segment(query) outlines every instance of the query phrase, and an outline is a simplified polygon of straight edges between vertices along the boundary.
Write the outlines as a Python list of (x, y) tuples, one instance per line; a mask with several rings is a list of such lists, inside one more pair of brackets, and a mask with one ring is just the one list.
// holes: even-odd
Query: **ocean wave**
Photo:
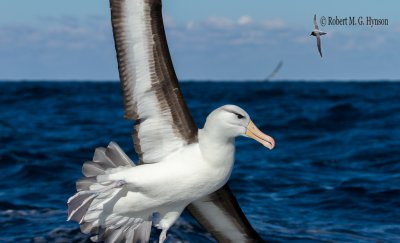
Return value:
[[(230, 184), (246, 214), (258, 232), (269, 242), (399, 242), (400, 228), (400, 152), (399, 147), (400, 101), (398, 97), (400, 87), (399, 83), (307, 83), (303, 82), (235, 83), (182, 83), (182, 90), (197, 124), (201, 127), (208, 113), (220, 105), (234, 103), (246, 108), (259, 128), (275, 138), (277, 145), (273, 151), (268, 151), (254, 141), (244, 138), (237, 138), (236, 163), (232, 173)], [(66, 221), (66, 200), (75, 191), (75, 181), (81, 177), (81, 165), (86, 160), (90, 160), (96, 147), (105, 146), (113, 139), (136, 161), (131, 140), (132, 122), (123, 120), (123, 103), (118, 83), (38, 82), (26, 83), (0, 83), (0, 102), (5, 105), (0, 107), (0, 150), (0, 219), (2, 225), (2, 234), (0, 241), (21, 242), (89, 242), (88, 236), (80, 233), (78, 224)], [(189, 216), (185, 214), (170, 231), (169, 236), (172, 242), (212, 242), (212, 238)]]

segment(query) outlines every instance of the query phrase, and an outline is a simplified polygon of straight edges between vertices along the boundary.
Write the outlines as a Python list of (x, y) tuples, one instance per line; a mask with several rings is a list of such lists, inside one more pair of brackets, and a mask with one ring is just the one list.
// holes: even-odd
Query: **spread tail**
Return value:
[(110, 242), (140, 242), (144, 243), (149, 241), (152, 223), (150, 214), (143, 217), (137, 218), (115, 214), (111, 212), (107, 212), (107, 203), (118, 199), (124, 192), (126, 194), (125, 181), (115, 181), (97, 182), (96, 176), (113, 173), (136, 166), (116, 143), (112, 142), (105, 148), (96, 148), (94, 155), (93, 160), (84, 163), (82, 168), (83, 178), (77, 181), (76, 186), (77, 193), (68, 199), (68, 220), (76, 221), (80, 224), (81, 232), (88, 234), (93, 234), (91, 240), (97, 242), (101, 241)]

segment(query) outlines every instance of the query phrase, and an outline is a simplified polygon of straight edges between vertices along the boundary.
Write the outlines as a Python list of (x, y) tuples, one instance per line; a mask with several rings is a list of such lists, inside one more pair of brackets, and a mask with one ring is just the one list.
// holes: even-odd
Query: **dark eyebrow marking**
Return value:
[(241, 114), (236, 112), (229, 109), (224, 108), (222, 109), (228, 112), (232, 113), (239, 117), (244, 118), (245, 116)]

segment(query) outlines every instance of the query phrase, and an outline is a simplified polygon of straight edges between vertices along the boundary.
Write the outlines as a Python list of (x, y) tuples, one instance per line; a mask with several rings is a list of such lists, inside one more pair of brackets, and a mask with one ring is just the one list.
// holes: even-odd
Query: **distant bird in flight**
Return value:
[(310, 35), (315, 36), (317, 40), (317, 45), (319, 53), (322, 59), (321, 43), (321, 39), (320, 36), (327, 34), (328, 33), (320, 31), (317, 23), (316, 16), (315, 14), (314, 16), (314, 29), (311, 33)]
[(265, 78), (264, 81), (269, 81), (278, 74), (278, 73), (282, 67), (283, 65), (283, 61), (280, 61), (273, 71), (272, 72), (272, 73)]

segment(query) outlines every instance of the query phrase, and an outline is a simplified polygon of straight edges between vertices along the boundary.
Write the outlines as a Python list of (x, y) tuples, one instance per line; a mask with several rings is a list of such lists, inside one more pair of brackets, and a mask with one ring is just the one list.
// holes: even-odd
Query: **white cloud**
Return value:
[[(228, 65), (232, 63), (240, 63), (244, 65), (243, 69), (256, 67), (258, 62), (262, 63), (274, 58), (286, 58), (291, 60), (315, 58), (315, 38), (309, 36), (310, 30), (290, 26), (282, 19), (270, 19), (258, 20), (245, 15), (233, 19), (219, 16), (213, 16), (203, 20), (179, 22), (166, 15), (164, 19), (168, 40), (174, 60), (181, 63), (182, 70), (188, 70), (185, 77), (207, 77), (214, 70), (216, 77), (224, 72), (239, 77), (245, 77), (250, 72), (242, 74)], [(66, 17), (41, 19), (42, 23), (22, 26), (0, 26), (0, 56), (14, 58), (16, 63), (26, 60), (36, 59), (33, 61), (43, 66), (48, 66), (48, 60), (58, 60), (49, 64), (60, 62), (63, 67), (69, 66), (71, 71), (80, 68), (73, 65), (84, 67), (82, 59), (87, 58), (86, 65), (94, 64), (93, 70), (97, 70), (97, 64), (102, 61), (108, 65), (99, 67), (111, 73), (116, 73), (114, 46), (112, 38), (112, 33), (109, 19), (97, 16), (82, 18), (70, 18)], [(343, 58), (361, 53), (365, 56), (371, 56), (373, 52), (388, 53), (391, 49), (395, 50), (400, 38), (395, 31), (386, 29), (360, 29), (358, 35), (339, 28), (328, 30), (328, 35), (323, 37), (323, 50), (330, 58), (335, 55)], [(204, 74), (193, 67), (205, 67)], [(87, 71), (83, 71), (83, 75), (89, 75)]]
[(388, 49), (386, 45), (390, 45), (390, 40), (394, 42), (398, 41), (399, 37), (389, 31), (384, 30), (378, 31), (374, 30), (367, 28), (369, 29), (360, 29), (355, 31), (342, 31), (336, 30), (329, 32), (325, 39), (331, 43), (334, 48), (340, 51), (346, 51), (369, 52), (379, 50), (383, 51)]
[(237, 20), (239, 21), (237, 21), (239, 25), (247, 25), (252, 23), (253, 21), (251, 17), (246, 15), (242, 16)]
[(235, 26), (235, 22), (232, 20), (228, 18), (215, 16), (210, 16), (206, 21), (206, 23), (210, 26), (220, 29), (231, 29)]
[(274, 19), (270, 20), (265, 20), (261, 22), (261, 25), (268, 29), (282, 29), (286, 27), (287, 26), (286, 22), (280, 19)]
[(195, 22), (194, 21), (189, 21), (186, 25), (186, 27), (189, 31), (190, 30), (194, 29), (195, 25)]
[[(302, 45), (310, 41), (308, 30), (290, 28), (284, 20), (280, 19), (253, 20), (250, 16), (244, 15), (235, 20), (219, 16), (212, 16), (202, 21), (190, 21), (186, 23), (175, 22), (171, 16), (164, 16), (165, 25), (168, 33), (169, 42), (179, 48), (187, 49), (209, 50), (214, 47), (224, 45), (228, 46), (233, 45), (237, 47), (244, 45), (273, 45), (278, 46), (284, 43), (294, 43)], [(15, 48), (39, 49), (44, 48), (61, 48), (77, 50), (87, 48), (95, 49), (101, 46), (112, 44), (112, 37), (110, 23), (105, 17), (91, 16), (81, 19), (64, 16), (59, 18), (41, 18), (40, 20), (43, 24), (37, 27), (25, 26), (0, 26), (0, 50)], [(363, 50), (381, 48), (387, 43), (388, 33), (384, 30), (378, 33), (370, 28), (360, 34), (355, 35), (339, 30), (332, 30), (324, 38), (326, 43), (332, 43), (332, 46), (338, 50)]]
[(87, 48), (96, 48), (99, 44), (112, 43), (111, 29), (110, 24), (106, 25), (101, 21), (97, 21), (95, 25), (89, 17), (85, 19), (81, 20), (73, 18), (63, 17), (58, 18), (39, 18), (40, 25), (33, 26), (35, 25), (15, 26), (0, 26), (0, 50), (17, 51), (21, 49), (35, 50), (50, 48), (73, 49), (77, 50)]
[(168, 34), (171, 38), (169, 42), (179, 47), (184, 49), (188, 48), (202, 50), (220, 46), (236, 46), (234, 47), (253, 45), (278, 44), (275, 40), (283, 36), (282, 38), (291, 38), (292, 35), (289, 29), (285, 27), (286, 25), (284, 21), (277, 19), (257, 21), (253, 20), (250, 16), (244, 15), (235, 20), (229, 18), (218, 16), (212, 16), (203, 21), (190, 21), (183, 25), (178, 24), (172, 27), (167, 29)]

